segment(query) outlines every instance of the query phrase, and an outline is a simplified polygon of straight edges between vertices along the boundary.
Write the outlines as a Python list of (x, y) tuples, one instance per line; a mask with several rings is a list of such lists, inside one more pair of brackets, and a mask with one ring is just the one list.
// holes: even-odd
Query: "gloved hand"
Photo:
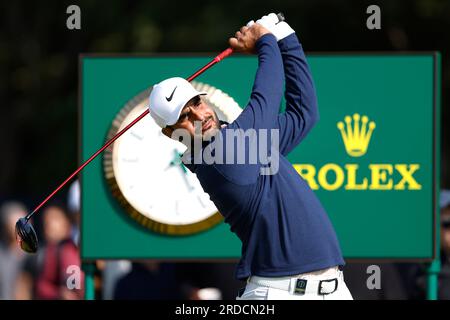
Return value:
[[(255, 22), (263, 26), (267, 29), (276, 37), (277, 41), (279, 41), (283, 39), (291, 34), (295, 32), (288, 24), (284, 21), (279, 22), (278, 16), (274, 13), (270, 13), (269, 15), (265, 15), (260, 19)], [(247, 24), (248, 28), (255, 23), (253, 20), (249, 22)]]

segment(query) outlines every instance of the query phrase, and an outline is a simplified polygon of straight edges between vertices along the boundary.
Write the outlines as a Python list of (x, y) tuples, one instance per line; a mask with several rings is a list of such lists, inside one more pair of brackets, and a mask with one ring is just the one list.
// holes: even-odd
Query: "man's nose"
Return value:
[(191, 109), (191, 114), (194, 121), (202, 121), (204, 120), (204, 116), (202, 112), (200, 110), (196, 109), (192, 108), (194, 109)]

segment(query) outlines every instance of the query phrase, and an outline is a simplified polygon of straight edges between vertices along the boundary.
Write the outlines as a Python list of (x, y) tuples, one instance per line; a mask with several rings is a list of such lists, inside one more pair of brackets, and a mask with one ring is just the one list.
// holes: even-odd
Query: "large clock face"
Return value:
[[(219, 223), (222, 219), (214, 204), (203, 190), (195, 175), (186, 168), (181, 161), (181, 157), (186, 149), (184, 145), (163, 135), (160, 129), (150, 116), (146, 116), (131, 128), (122, 136), (105, 152), (104, 161), (105, 176), (111, 189), (113, 195), (132, 218), (147, 228), (160, 233), (178, 235), (190, 234), (205, 230)], [(204, 98), (209, 105), (214, 108), (220, 119), (231, 122), (238, 116), (241, 110), (235, 101), (223, 92), (205, 84), (192, 82), (195, 88), (209, 93)], [(128, 102), (116, 117), (108, 135), (108, 139), (122, 129), (146, 110), (150, 91), (146, 90)]]

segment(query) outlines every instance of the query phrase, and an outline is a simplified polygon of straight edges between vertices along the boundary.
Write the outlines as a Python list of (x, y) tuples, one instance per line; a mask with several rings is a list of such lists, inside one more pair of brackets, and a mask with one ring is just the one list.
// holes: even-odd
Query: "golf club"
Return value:
[[(114, 136), (101, 148), (88, 159), (65, 180), (49, 195), (30, 213), (17, 221), (15, 226), (16, 240), (22, 249), (23, 250), (29, 253), (35, 253), (38, 248), (38, 242), (36, 233), (33, 227), (29, 221), (34, 214), (50, 199), (64, 186), (86, 166), (94, 159), (117, 139), (129, 129), (149, 113), (148, 107), (144, 112)], [(190, 82), (211, 67), (233, 53), (233, 48), (227, 48), (207, 64), (186, 79)], [(279, 21), (284, 21), (284, 16), (281, 12), (277, 14)]]

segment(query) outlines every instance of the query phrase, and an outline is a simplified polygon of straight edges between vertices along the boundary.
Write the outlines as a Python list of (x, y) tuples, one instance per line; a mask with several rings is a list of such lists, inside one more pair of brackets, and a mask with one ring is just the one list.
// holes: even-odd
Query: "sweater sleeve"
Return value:
[(285, 90), (286, 108), (285, 112), (278, 115), (278, 123), (280, 143), (279, 148), (281, 154), (286, 155), (299, 144), (308, 133), (317, 121), (319, 117), (316, 94), (311, 74), (301, 45), (296, 35), (292, 34), (278, 43), (282, 57), (285, 75)]
[(258, 129), (272, 129), (276, 124), (277, 119), (282, 96), (283, 84), (284, 76), (282, 59), (276, 39), (272, 34), (266, 34), (256, 41), (256, 49), (258, 57), (258, 66), (249, 102), (243, 111), (236, 120), (232, 123), (232, 127), (246, 130), (251, 128)]

